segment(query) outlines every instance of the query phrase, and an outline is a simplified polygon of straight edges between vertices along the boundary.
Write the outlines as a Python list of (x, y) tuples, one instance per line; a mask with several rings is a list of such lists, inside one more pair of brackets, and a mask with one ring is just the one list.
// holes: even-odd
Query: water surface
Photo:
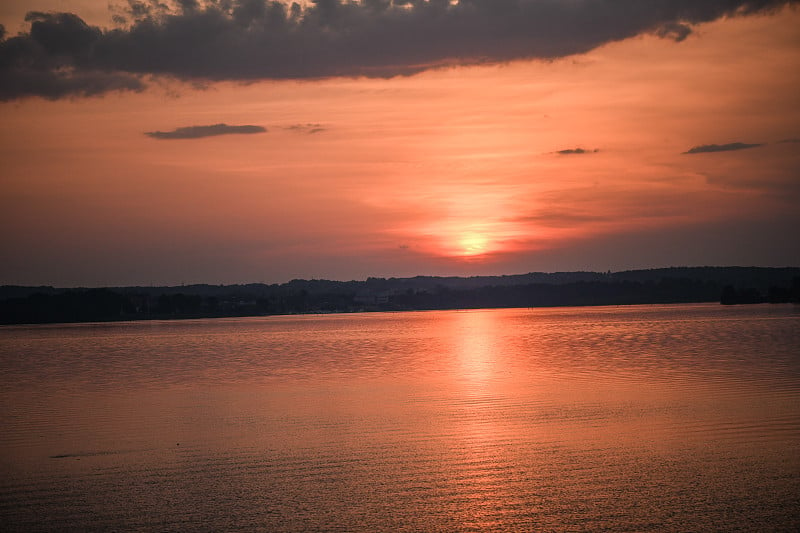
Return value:
[(210, 530), (324, 531), (655, 530), (795, 530), (800, 524), (800, 312), (796, 306), (681, 305), (392, 313), (10, 327), (0, 327), (0, 519), (7, 530)]

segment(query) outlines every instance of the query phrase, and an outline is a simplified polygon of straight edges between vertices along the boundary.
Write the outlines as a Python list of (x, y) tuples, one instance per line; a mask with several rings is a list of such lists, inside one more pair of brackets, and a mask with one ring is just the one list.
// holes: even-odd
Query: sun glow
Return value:
[(460, 255), (471, 257), (482, 255), (487, 252), (488, 244), (488, 239), (484, 234), (469, 233), (462, 236), (459, 240)]

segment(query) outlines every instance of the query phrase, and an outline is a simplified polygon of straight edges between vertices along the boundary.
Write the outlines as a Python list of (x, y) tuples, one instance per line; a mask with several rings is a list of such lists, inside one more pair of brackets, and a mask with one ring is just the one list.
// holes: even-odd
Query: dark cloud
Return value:
[(598, 149), (592, 150), (588, 150), (581, 148), (576, 148), (572, 149), (566, 149), (555, 152), (562, 155), (579, 155), (586, 154), (595, 153), (599, 151)]
[(751, 144), (738, 142), (720, 145), (714, 144), (694, 146), (683, 154), (692, 154), (716, 152), (735, 151), (763, 146), (763, 144)]
[(666, 38), (671, 38), (678, 42), (680, 42), (684, 40), (691, 34), (692, 30), (690, 26), (684, 23), (673, 22), (669, 22), (662, 25), (656, 32), (659, 37)]
[(212, 125), (181, 127), (171, 131), (164, 132), (160, 131), (146, 132), (145, 135), (158, 139), (193, 139), (230, 134), (250, 134), (266, 132), (266, 129), (260, 126), (250, 125), (246, 125), (234, 126), (221, 123)]
[(52, 100), (68, 96), (90, 96), (116, 90), (142, 91), (145, 86), (141, 75), (119, 70), (94, 68), (92, 64), (95, 45), (103, 38), (103, 32), (97, 28), (91, 27), (75, 15), (67, 13), (49, 13), (29, 12), (25, 19), (32, 25), (29, 33), (6, 39), (0, 38), (0, 100), (8, 100), (26, 95), (38, 95)]
[(304, 8), (271, 0), (180, 0), (169, 6), (156, 0), (131, 0), (124, 14), (116, 13), (114, 19), (120, 25), (110, 30), (89, 26), (76, 14), (31, 12), (27, 17), (31, 30), (12, 37), (0, 30), (0, 99), (7, 100), (33, 95), (54, 99), (68, 95), (90, 95), (112, 90), (141, 90), (148, 75), (163, 75), (194, 81), (321, 78), (335, 76), (392, 77), (446, 65), (473, 64), (524, 59), (551, 59), (585, 52), (607, 43), (649, 32), (678, 42), (688, 37), (694, 25), (724, 17), (772, 11), (800, 0), (575, 0), (425, 0), (316, 0)]

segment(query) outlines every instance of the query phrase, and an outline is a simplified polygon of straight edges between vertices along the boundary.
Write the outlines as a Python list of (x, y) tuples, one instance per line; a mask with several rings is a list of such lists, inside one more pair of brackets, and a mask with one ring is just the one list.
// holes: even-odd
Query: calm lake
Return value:
[(415, 312), (65, 325), (0, 327), (0, 525), (2, 530), (285, 531), (599, 531), (797, 530), (800, 526), (800, 305), (695, 305)]

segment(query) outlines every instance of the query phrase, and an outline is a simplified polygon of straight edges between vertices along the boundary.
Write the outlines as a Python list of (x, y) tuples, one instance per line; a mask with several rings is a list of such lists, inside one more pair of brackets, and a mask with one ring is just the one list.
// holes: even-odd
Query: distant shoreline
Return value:
[(455, 277), (371, 278), (361, 281), (294, 280), (285, 284), (195, 285), (172, 287), (132, 287), (73, 289), (45, 287), (0, 286), (0, 324), (70, 323), (322, 314), (385, 311), (405, 311), (504, 308), (523, 308), (719, 302), (725, 304), (779, 303), (800, 302), (800, 268), (724, 267), (680, 267), (676, 268), (599, 273), (591, 272), (535, 273), (511, 276)]
[[(714, 301), (702, 302), (648, 303), (620, 304), (572, 305), (560, 305), (529, 307), (481, 307), (459, 308), (417, 309), (392, 310), (328, 311), (311, 311), (299, 313), (273, 314), (254, 314), (207, 316), (181, 316), (118, 318), (95, 320), (56, 322), (36, 322), (0, 323), (0, 328), (9, 327), (50, 326), (64, 326), (88, 324), (116, 324), (154, 322), (234, 319), (263, 318), (306, 317), (319, 317), (340, 315), (410, 313), (423, 312), (454, 311), (471, 311), (512, 309), (551, 309), (574, 308), (627, 307), (647, 306), (692, 305), (709, 305), (720, 306), (720, 302)], [(735, 304), (735, 306), (742, 306), (763, 305), (767, 306), (784, 305), (798, 305), (797, 301), (790, 303), (775, 303)]]

